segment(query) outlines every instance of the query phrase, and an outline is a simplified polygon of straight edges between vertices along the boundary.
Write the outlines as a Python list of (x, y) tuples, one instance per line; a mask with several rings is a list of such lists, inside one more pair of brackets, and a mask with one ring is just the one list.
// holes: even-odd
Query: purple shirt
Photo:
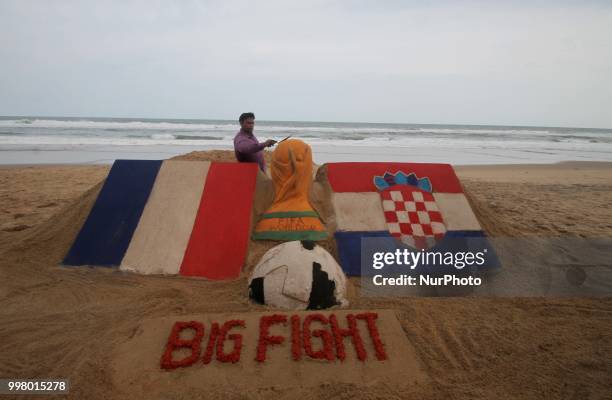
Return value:
[(265, 161), (263, 155), (264, 144), (258, 142), (257, 138), (252, 134), (246, 132), (241, 129), (234, 138), (234, 146), (236, 159), (240, 162), (255, 162), (259, 164), (259, 168), (265, 173)]

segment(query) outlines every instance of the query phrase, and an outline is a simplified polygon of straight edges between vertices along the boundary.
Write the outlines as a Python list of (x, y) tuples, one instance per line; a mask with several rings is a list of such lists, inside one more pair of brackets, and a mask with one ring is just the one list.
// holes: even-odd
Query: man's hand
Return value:
[(276, 144), (277, 142), (276, 140), (270, 139), (264, 142), (265, 147), (270, 147)]

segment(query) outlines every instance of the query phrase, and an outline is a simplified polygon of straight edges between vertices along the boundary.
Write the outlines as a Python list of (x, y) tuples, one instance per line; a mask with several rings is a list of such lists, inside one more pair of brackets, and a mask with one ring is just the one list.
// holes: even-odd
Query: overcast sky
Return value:
[(492, 1), (472, 2), (450, 1), (205, 1), (47, 1), (1, 0), (0, 5), (0, 115), (19, 115), (235, 119), (241, 111), (254, 111), (258, 119), (283, 120), (485, 124), (571, 126), (612, 128), (612, 1)]

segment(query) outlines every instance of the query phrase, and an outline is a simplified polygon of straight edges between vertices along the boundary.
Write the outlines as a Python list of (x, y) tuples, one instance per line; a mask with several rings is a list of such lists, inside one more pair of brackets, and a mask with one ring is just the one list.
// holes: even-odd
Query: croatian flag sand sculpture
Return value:
[[(337, 225), (335, 236), (341, 266), (348, 275), (361, 276), (361, 247), (363, 238), (380, 237), (395, 238), (397, 245), (419, 250), (443, 248), (454, 251), (469, 251), (474, 243), (489, 245), (485, 235), (465, 196), (461, 185), (451, 165), (447, 164), (359, 162), (327, 163), (327, 174), (329, 183), (333, 192), (332, 199)], [(485, 267), (498, 266), (498, 260), (493, 256), (494, 263)]]
[(257, 164), (169, 160), (116, 160), (90, 213), (63, 262), (66, 266), (79, 266), (83, 265), (111, 267), (146, 274), (177, 274), (215, 279), (229, 279), (238, 277), (245, 260), (250, 231), (251, 211), (255, 188), (257, 172)]

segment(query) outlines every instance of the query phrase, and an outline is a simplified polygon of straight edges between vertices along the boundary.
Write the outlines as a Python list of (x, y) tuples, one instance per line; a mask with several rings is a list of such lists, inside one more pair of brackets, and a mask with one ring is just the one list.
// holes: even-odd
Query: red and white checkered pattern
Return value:
[(439, 210), (432, 194), (411, 186), (395, 185), (380, 193), (382, 201), (382, 205), (388, 229), (392, 236), (413, 247), (420, 249), (426, 249), (435, 245), (437, 241), (441, 240), (446, 232), (446, 228)]

